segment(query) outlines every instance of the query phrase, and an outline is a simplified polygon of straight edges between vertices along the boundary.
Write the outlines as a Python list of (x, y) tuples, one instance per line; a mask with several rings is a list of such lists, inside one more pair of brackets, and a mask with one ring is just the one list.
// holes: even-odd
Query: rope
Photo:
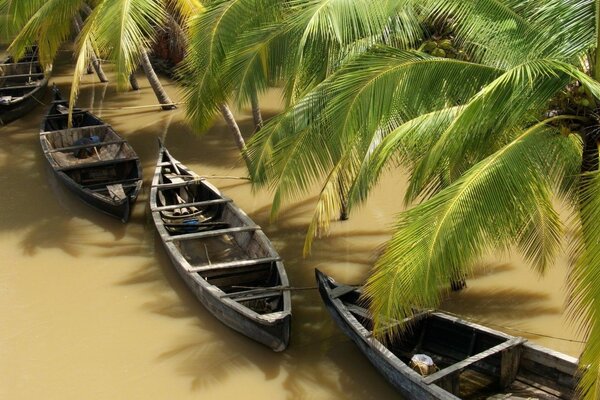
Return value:
[(451, 312), (447, 311), (442, 311), (445, 313), (464, 320), (471, 322), (477, 323), (483, 325), (493, 326), (494, 327), (521, 333), (523, 334), (535, 336), (548, 338), (558, 340), (576, 343), (585, 344), (588, 342), (579, 340), (544, 334), (528, 331), (512, 327), (488, 322), (483, 323), (473, 319), (467, 318)]
[(118, 107), (113, 107), (93, 108), (94, 113), (96, 111), (117, 110), (127, 110), (136, 109), (153, 108), (167, 106), (174, 106), (178, 105), (187, 104), (186, 102), (176, 102), (172, 103), (163, 104), (145, 105), (140, 106)]
[(258, 289), (263, 289), (271, 291), (275, 291), (279, 290), (282, 291), (286, 290), (295, 291), (310, 290), (314, 290), (318, 289), (318, 286), (310, 287), (283, 287), (279, 286), (273, 287), (267, 287), (245, 286), (232, 286), (232, 288), (245, 289), (253, 290)]

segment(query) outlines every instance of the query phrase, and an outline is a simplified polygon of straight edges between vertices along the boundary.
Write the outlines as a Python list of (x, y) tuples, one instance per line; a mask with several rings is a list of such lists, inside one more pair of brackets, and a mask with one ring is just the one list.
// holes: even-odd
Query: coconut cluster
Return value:
[(580, 115), (589, 113), (595, 109), (597, 105), (595, 100), (590, 91), (579, 82), (574, 82), (566, 87), (565, 89), (549, 101), (549, 106), (550, 110), (554, 110), (557, 114), (562, 114), (564, 113)]
[(466, 52), (462, 49), (456, 46), (454, 38), (450, 37), (440, 37), (434, 36), (421, 44), (420, 50), (426, 53), (436, 57), (455, 59), (466, 60), (468, 59)]

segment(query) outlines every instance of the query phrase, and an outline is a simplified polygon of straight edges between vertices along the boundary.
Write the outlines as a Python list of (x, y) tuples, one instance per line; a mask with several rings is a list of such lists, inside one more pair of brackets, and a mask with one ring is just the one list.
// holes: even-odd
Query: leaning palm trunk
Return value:
[(129, 77), (129, 81), (131, 86), (133, 90), (137, 90), (136, 91), (140, 89), (139, 86), (137, 79), (135, 75), (135, 72), (132, 72)]
[(242, 154), (245, 161), (248, 162), (247, 157), (245, 153), (246, 145), (240, 129), (229, 107), (226, 103), (222, 103), (219, 107), (224, 119), (228, 126), (234, 137), (235, 142), (238, 148)]
[(254, 92), (251, 97), (252, 111), (255, 128), (255, 132), (257, 132), (261, 129), (263, 125), (263, 121), (260, 107), (257, 94)]
[(141, 54), (141, 65), (154, 92), (159, 102), (162, 106), (163, 110), (171, 110), (176, 108), (172, 101), (164, 89), (157, 76), (151, 64), (148, 54), (146, 50), (142, 50), (140, 56)]
[[(109, 81), (101, 66), (100, 62), (96, 56), (95, 52), (91, 52), (91, 64), (101, 82), (105, 83)], [(83, 21), (80, 16), (76, 14), (73, 21), (73, 25), (75, 29), (77, 34), (79, 35), (81, 31), (81, 27), (83, 26)], [(89, 72), (89, 65), (88, 70)]]

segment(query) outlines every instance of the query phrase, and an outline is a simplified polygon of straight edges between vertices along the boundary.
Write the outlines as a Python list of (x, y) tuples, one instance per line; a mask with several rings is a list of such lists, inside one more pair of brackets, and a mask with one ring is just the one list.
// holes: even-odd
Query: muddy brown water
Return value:
[[(398, 395), (331, 321), (315, 290), (293, 292), (293, 331), (289, 350), (277, 354), (224, 327), (197, 302), (172, 267), (154, 231), (147, 203), (148, 188), (157, 153), (157, 138), (162, 137), (173, 155), (202, 175), (245, 176), (245, 172), (229, 132), (219, 119), (205, 135), (194, 134), (185, 124), (182, 108), (171, 113), (152, 109), (122, 109), (156, 102), (145, 80), (140, 76), (141, 92), (117, 93), (112, 84), (102, 85), (92, 76), (85, 77), (78, 105), (91, 108), (126, 137), (142, 159), (145, 187), (126, 226), (82, 204), (55, 181), (39, 147), (38, 128), (44, 110), (41, 106), (27, 116), (0, 129), (0, 323), (0, 399), (326, 399), (396, 399)], [(400, 210), (405, 181), (401, 173), (389, 173), (367, 203), (352, 214), (350, 221), (334, 223), (331, 235), (315, 242), (311, 257), (302, 258), (303, 239), (316, 197), (311, 196), (286, 206), (277, 221), (269, 221), (271, 198), (267, 191), (253, 192), (248, 181), (216, 179), (211, 181), (242, 207), (267, 233), (284, 260), (292, 285), (300, 287), (313, 286), (315, 266), (341, 281), (358, 284), (366, 277), (378, 250), (389, 237), (395, 214)], [(480, 264), (466, 291), (448, 297), (442, 308), (575, 356), (582, 350), (579, 343), (551, 338), (579, 339), (574, 328), (568, 324), (563, 311), (566, 262), (563, 258), (541, 279), (516, 256), (502, 258), (492, 257)], [(56, 66), (52, 80), (67, 94), (72, 67), (65, 61)], [(274, 115), (282, 105), (277, 91), (261, 99), (266, 117)], [(249, 112), (237, 113), (243, 132), (253, 130)], [(181, 99), (174, 84), (163, 78), (173, 99)]]

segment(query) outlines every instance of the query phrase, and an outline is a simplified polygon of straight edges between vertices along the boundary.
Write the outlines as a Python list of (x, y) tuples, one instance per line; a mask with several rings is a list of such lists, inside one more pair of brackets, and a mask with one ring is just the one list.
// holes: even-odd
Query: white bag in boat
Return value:
[(427, 376), (437, 371), (438, 369), (434, 362), (433, 362), (432, 358), (424, 354), (416, 354), (412, 356), (409, 364), (411, 368), (423, 376)]

